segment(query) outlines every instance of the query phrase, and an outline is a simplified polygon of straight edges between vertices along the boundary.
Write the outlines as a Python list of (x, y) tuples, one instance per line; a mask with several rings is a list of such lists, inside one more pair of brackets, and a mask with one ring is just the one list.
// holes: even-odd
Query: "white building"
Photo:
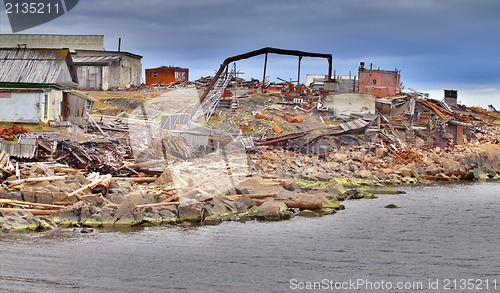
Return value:
[(85, 118), (85, 112), (90, 110), (95, 100), (83, 94), (74, 91), (78, 84), (77, 74), (68, 49), (0, 49), (0, 121), (32, 123), (47, 123), (51, 121), (69, 121), (75, 123), (81, 123)]

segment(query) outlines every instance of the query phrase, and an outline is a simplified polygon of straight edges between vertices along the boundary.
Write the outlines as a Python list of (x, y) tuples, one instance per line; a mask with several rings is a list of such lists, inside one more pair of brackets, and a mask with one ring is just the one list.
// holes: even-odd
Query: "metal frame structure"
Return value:
[[(298, 73), (299, 77), (298, 82), (300, 82), (300, 64), (303, 57), (313, 57), (326, 58), (328, 61), (328, 80), (331, 80), (332, 72), (332, 54), (328, 54), (308, 52), (293, 50), (281, 49), (269, 47), (265, 47), (257, 50), (252, 51), (238, 55), (226, 58), (221, 65), (219, 69), (201, 96), (199, 101), (202, 106), (207, 96), (214, 86), (219, 79), (222, 73), (227, 70), (228, 65), (233, 62), (240, 60), (246, 59), (260, 55), (265, 54), (264, 77), (266, 76), (267, 59), (269, 53), (282, 55), (299, 56)], [(264, 79), (262, 83), (264, 87)]]

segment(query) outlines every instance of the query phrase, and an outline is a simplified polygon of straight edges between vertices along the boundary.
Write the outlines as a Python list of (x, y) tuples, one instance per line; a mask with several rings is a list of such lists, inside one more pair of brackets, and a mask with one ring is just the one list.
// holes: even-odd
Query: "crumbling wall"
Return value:
[(344, 118), (348, 117), (353, 114), (365, 115), (368, 114), (375, 114), (375, 97), (371, 95), (352, 93), (343, 93), (341, 94), (332, 94), (323, 99), (323, 106), (328, 108), (329, 110), (333, 112), (336, 118)]

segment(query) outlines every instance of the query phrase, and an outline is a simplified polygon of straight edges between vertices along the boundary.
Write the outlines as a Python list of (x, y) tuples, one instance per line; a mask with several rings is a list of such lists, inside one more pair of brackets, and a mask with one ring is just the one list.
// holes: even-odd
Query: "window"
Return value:
[(377, 80), (375, 79), (373, 79), (373, 84), (376, 85), (377, 84)]
[(158, 78), (158, 72), (153, 72), (152, 77), (154, 78)]
[(48, 105), (49, 101), (48, 98), (49, 98), (47, 93), (45, 93), (44, 98), (44, 119), (47, 119), (48, 117)]

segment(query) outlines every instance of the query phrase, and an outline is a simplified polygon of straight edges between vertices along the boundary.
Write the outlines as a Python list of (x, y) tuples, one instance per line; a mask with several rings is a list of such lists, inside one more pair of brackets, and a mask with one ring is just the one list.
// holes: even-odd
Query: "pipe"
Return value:
[(268, 53), (265, 53), (264, 69), (262, 81), (262, 93), (266, 92), (265, 91), (265, 83), (266, 75), (267, 65), (268, 57)]

